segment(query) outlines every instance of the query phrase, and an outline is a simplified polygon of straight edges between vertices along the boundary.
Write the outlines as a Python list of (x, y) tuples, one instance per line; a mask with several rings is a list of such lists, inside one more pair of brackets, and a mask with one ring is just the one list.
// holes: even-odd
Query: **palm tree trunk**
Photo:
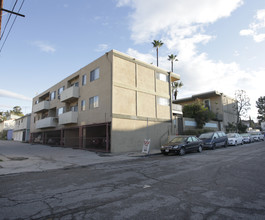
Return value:
[(173, 72), (173, 60), (171, 60), (171, 72)]
[(157, 68), (158, 66), (158, 47), (156, 48), (157, 52)]

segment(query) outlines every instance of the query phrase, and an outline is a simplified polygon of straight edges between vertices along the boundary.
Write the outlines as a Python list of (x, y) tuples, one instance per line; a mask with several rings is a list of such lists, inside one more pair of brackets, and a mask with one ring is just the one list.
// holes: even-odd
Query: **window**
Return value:
[(54, 100), (56, 96), (56, 91), (55, 91), (53, 92), (52, 92), (50, 96), (50, 100)]
[(64, 113), (64, 107), (62, 107), (58, 109), (58, 117), (59, 115)]
[(99, 78), (99, 68), (96, 68), (96, 69), (90, 72), (90, 82), (91, 82)]
[(166, 82), (170, 81), (168, 79), (168, 75), (161, 73), (156, 73), (156, 77), (157, 79), (162, 81)]
[(81, 103), (81, 111), (85, 111), (85, 100), (82, 100)]
[(204, 107), (209, 109), (210, 110), (211, 109), (210, 106), (211, 108), (210, 104), (210, 100), (208, 99), (206, 100), (204, 100)]
[(169, 106), (169, 99), (160, 97), (157, 97), (157, 103), (158, 105)]
[(72, 112), (77, 112), (78, 110), (78, 105), (74, 105), (76, 106), (72, 106), (71, 109)]
[(64, 90), (64, 86), (60, 88), (58, 90), (58, 97)]
[(82, 76), (82, 85), (86, 85), (86, 74)]
[(99, 107), (99, 100), (98, 96), (93, 96), (95, 97), (91, 97), (89, 100), (89, 109), (93, 109)]
[(79, 87), (79, 82), (75, 82), (73, 85), (73, 86), (78, 87)]

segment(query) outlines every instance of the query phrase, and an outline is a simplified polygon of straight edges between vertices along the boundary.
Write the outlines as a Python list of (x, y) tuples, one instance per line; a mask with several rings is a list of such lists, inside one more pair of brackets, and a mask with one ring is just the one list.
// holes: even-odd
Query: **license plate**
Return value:
[(165, 152), (169, 152), (169, 149), (165, 149)]

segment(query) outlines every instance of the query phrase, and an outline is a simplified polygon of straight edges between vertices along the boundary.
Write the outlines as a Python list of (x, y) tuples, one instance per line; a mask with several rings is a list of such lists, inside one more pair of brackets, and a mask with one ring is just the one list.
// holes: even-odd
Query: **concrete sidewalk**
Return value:
[[(16, 173), (29, 172), (38, 172), (55, 169), (69, 168), (88, 165), (101, 163), (135, 159), (137, 158), (146, 156), (147, 155), (140, 152), (132, 152), (120, 154), (104, 153), (100, 153), (92, 152), (85, 150), (68, 148), (58, 147), (52, 147), (44, 145), (33, 145), (25, 143), (16, 142), (12, 141), (6, 141), (0, 140), (0, 175), (12, 174)], [(157, 151), (153, 151), (152, 154), (160, 153)]]

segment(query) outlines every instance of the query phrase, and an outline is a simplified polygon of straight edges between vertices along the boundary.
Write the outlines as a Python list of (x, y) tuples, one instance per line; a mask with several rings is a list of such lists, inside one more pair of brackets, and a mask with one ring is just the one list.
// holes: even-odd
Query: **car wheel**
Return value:
[(201, 153), (202, 152), (202, 148), (201, 144), (198, 148), (198, 152)]
[(180, 157), (181, 156), (185, 155), (185, 151), (184, 147), (182, 147), (179, 152)]
[(227, 141), (225, 141), (224, 145), (225, 149), (228, 145)]
[(216, 146), (217, 145), (213, 144), (211, 149), (214, 150), (215, 150)]
[(237, 146), (237, 141), (235, 141), (235, 146)]
[(164, 152), (163, 155), (168, 155), (168, 153), (166, 152)]

